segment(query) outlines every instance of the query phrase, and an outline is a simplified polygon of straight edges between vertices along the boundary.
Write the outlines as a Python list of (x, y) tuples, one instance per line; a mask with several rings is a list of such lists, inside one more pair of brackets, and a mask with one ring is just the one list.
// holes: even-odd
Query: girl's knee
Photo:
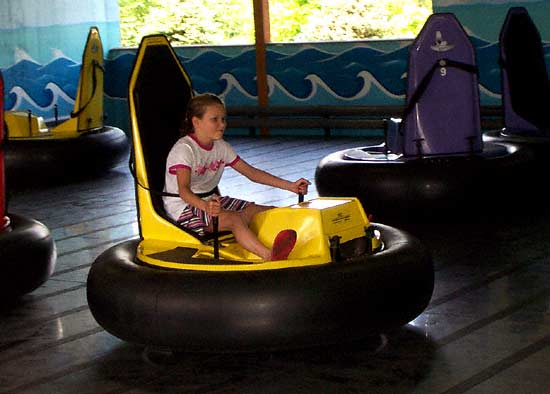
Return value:
[(248, 223), (251, 221), (254, 216), (255, 215), (264, 211), (274, 208), (273, 206), (258, 205), (254, 203), (252, 203), (248, 206), (242, 211), (244, 216), (244, 220)]
[(236, 228), (247, 225), (243, 217), (239, 212), (229, 211), (224, 211), (219, 216), (219, 224), (221, 229), (225, 230), (229, 230), (233, 231)]

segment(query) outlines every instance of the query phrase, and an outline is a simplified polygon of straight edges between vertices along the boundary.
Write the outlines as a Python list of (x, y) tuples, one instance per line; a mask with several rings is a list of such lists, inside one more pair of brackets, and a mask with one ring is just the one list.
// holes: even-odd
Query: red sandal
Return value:
[(286, 229), (279, 232), (275, 238), (272, 250), (271, 261), (282, 260), (286, 260), (293, 249), (296, 243), (297, 238), (297, 234), (295, 230), (290, 229)]

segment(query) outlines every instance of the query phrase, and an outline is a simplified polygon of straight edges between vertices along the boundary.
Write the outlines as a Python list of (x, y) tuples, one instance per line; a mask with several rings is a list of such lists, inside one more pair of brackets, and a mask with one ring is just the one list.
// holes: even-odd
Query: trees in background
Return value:
[(428, 1), (405, 0), (319, 0), (321, 6), (314, 9), (308, 17), (307, 22), (296, 36), (294, 40), (303, 41), (348, 40), (352, 39), (412, 37), (417, 34), (432, 11), (426, 4)]
[(142, 36), (155, 33), (164, 33), (173, 44), (221, 44), (231, 42), (249, 43), (254, 42), (254, 24), (252, 10), (252, 0), (220, 0), (216, 1), (200, 0), (119, 0), (121, 35), (122, 46), (129, 46), (138, 45)]
[[(270, 0), (271, 42), (293, 42), (379, 38), (415, 37), (432, 11), (431, 0)], [(156, 33), (166, 34), (171, 42), (176, 45), (191, 44), (249, 44), (254, 42), (253, 0), (119, 0), (121, 33), (122, 46), (136, 46), (144, 35)]]

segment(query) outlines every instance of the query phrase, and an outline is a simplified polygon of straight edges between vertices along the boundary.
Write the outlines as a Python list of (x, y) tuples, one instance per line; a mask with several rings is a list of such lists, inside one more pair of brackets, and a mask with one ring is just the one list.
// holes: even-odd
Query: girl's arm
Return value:
[(254, 167), (241, 158), (233, 166), (234, 169), (254, 182), (267, 185), (294, 192), (295, 193), (307, 194), (308, 185), (312, 184), (308, 180), (301, 178), (294, 182), (289, 181), (273, 175), (267, 172)]
[(180, 168), (176, 169), (179, 197), (187, 203), (194, 207), (204, 211), (211, 216), (217, 216), (220, 212), (220, 206), (219, 199), (215, 197), (208, 200), (204, 200), (191, 191), (190, 186), (190, 170), (185, 168)]

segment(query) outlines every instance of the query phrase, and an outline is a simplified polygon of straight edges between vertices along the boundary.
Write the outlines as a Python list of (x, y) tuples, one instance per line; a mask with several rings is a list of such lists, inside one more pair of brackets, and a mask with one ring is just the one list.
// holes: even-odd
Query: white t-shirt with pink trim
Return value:
[[(202, 145), (196, 140), (194, 135), (190, 134), (179, 139), (171, 149), (168, 155), (166, 165), (165, 182), (164, 191), (170, 193), (178, 193), (178, 189), (176, 173), (176, 168), (186, 168), (191, 171), (190, 188), (194, 193), (206, 193), (214, 189), (219, 183), (225, 167), (232, 166), (240, 159), (233, 149), (230, 144), (223, 140), (215, 140), (212, 146), (208, 147)], [(163, 196), (164, 207), (167, 213), (172, 219), (176, 220), (188, 204), (179, 197), (175, 197)]]

